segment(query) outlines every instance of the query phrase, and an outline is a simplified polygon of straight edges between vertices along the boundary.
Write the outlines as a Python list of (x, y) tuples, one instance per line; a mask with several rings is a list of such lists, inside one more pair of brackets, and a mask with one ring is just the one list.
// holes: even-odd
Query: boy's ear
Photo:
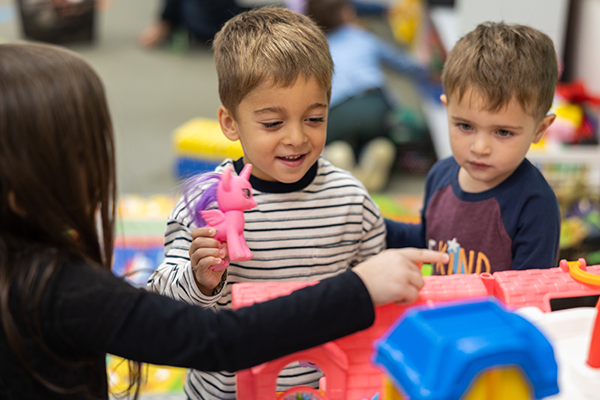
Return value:
[(549, 114), (544, 117), (538, 126), (537, 130), (534, 136), (532, 143), (537, 143), (540, 141), (544, 134), (554, 121), (557, 115), (553, 114)]
[(220, 126), (223, 133), (229, 140), (234, 141), (239, 140), (238, 128), (237, 124), (235, 120), (231, 114), (228, 109), (221, 105), (218, 110), (217, 115)]
[(440, 99), (444, 106), (447, 107), (447, 96), (444, 94), (443, 93), (440, 97)]

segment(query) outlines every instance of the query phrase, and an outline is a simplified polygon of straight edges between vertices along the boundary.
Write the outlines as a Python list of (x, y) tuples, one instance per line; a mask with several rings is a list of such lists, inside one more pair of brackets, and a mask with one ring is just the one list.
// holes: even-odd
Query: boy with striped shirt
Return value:
[[(209, 266), (227, 264), (226, 247), (212, 238), (214, 230), (195, 226), (183, 199), (178, 202), (169, 219), (165, 236), (165, 260), (147, 282), (151, 290), (185, 302), (219, 309), (231, 307), (231, 284), (239, 282), (318, 280), (339, 274), (383, 250), (385, 245), (385, 225), (378, 208), (361, 183), (347, 172), (335, 167), (320, 156), (325, 144), (333, 65), (326, 38), (321, 31), (309, 18), (282, 8), (266, 7), (245, 12), (229, 20), (217, 35), (213, 44), (222, 105), (217, 112), (223, 134), (231, 140), (240, 140), (245, 154), (240, 160), (225, 160), (215, 171), (220, 172), (227, 166), (239, 174), (246, 163), (253, 164), (251, 181), (257, 206), (245, 214), (245, 239), (254, 256), (253, 260), (231, 263), (226, 270), (214, 271)], [(208, 373), (190, 370), (185, 389), (190, 399), (232, 399), (236, 397), (235, 374), (226, 372)], [(282, 371), (278, 380), (278, 390), (282, 391), (297, 385), (317, 386), (320, 372), (293, 363)], [(194, 190), (192, 198), (199, 196), (211, 182)], [(320, 328), (316, 326), (290, 326), (290, 330)]]

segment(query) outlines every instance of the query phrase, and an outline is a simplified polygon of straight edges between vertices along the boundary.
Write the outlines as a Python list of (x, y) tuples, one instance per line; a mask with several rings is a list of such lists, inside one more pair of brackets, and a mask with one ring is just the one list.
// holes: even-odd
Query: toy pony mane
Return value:
[[(191, 177), (185, 182), (184, 199), (186, 209), (191, 211), (191, 217), (194, 223), (199, 227), (207, 226), (207, 224), (201, 216), (200, 211), (207, 210), (211, 205), (217, 201), (217, 188), (221, 178), (221, 174), (216, 172), (210, 172), (208, 173), (202, 173)], [(203, 187), (205, 187), (203, 191), (198, 195), (198, 189)], [(214, 180), (214, 183), (209, 182)]]

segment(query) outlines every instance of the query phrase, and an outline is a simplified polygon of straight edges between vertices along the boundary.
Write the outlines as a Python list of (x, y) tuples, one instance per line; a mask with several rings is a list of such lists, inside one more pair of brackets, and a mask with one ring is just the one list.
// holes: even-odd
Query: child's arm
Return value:
[[(106, 352), (142, 362), (217, 371), (222, 370), (235, 371), (323, 343), (368, 327), (374, 322), (374, 306), (392, 302), (403, 304), (415, 301), (424, 283), (419, 270), (421, 263), (448, 262), (448, 255), (425, 250), (403, 249), (399, 250), (387, 250), (344, 273), (283, 297), (236, 311), (222, 310), (216, 313), (133, 288), (107, 271), (79, 263), (67, 264), (58, 278), (45, 292), (43, 317), (52, 329), (46, 332), (52, 343), (56, 342), (74, 351), (91, 351)], [(289, 329), (291, 326), (310, 326), (316, 329)]]
[(377, 37), (378, 49), (379, 52), (384, 64), (398, 72), (409, 76), (418, 81), (426, 81), (430, 76), (429, 70), (424, 66), (415, 61), (402, 51), (378, 38)]
[[(419, 268), (423, 262), (448, 262), (448, 255), (426, 250), (404, 249), (385, 251), (356, 266), (353, 270), (323, 281), (319, 284), (295, 292), (291, 295), (235, 311), (223, 310), (215, 313), (192, 309), (183, 305), (174, 305), (179, 311), (174, 313), (161, 298), (151, 299), (157, 303), (150, 306), (154, 328), (149, 326), (140, 333), (136, 325), (146, 323), (149, 318), (133, 310), (115, 335), (108, 351), (124, 357), (159, 364), (173, 364), (205, 370), (220, 370), (235, 371), (323, 343), (368, 327), (374, 322), (373, 306), (394, 302), (403, 305), (415, 301), (424, 283)], [(310, 326), (316, 329), (289, 329), (290, 326)], [(168, 326), (157, 322), (165, 320), (172, 321)]]
[(405, 223), (391, 220), (386, 218), (385, 223), (387, 231), (386, 242), (386, 248), (400, 248), (409, 247), (426, 248), (424, 226), (422, 223), (416, 224)]
[(516, 270), (546, 268), (556, 267), (558, 260), (560, 233), (560, 213), (556, 197), (552, 196), (538, 196), (530, 199), (524, 206), (520, 215), (516, 233), (513, 238), (512, 247), (513, 256), (512, 269)]
[[(190, 227), (191, 221), (185, 206), (184, 199), (180, 199), (169, 217), (165, 234), (165, 259), (148, 280), (148, 289), (152, 291), (183, 302), (209, 307), (213, 306), (221, 296), (222, 290), (213, 290), (214, 295), (205, 295), (198, 285), (190, 257), (190, 250), (193, 242), (192, 231)], [(224, 282), (226, 275), (221, 271), (221, 278)], [(218, 287), (224, 286), (222, 282)]]
[(385, 224), (379, 209), (372, 198), (366, 194), (363, 203), (363, 235), (361, 241), (359, 252), (358, 262), (361, 262), (379, 253), (385, 249)]

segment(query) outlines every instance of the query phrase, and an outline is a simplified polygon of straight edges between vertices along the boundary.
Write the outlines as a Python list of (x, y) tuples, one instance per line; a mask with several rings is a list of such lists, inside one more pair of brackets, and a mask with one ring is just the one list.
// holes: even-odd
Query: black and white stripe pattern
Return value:
[[(385, 243), (385, 225), (378, 208), (360, 182), (350, 174), (333, 166), (326, 159), (320, 158), (315, 179), (302, 189), (290, 192), (266, 192), (253, 189), (253, 195), (258, 205), (253, 209), (245, 212), (245, 239), (254, 256), (253, 260), (231, 264), (227, 270), (227, 281), (222, 290), (214, 296), (205, 296), (195, 284), (188, 253), (191, 240), (191, 232), (195, 227), (189, 217), (182, 198), (177, 204), (168, 221), (165, 236), (165, 260), (150, 278), (148, 284), (151, 290), (188, 303), (216, 309), (231, 307), (231, 284), (241, 282), (321, 280), (338, 274), (383, 250)], [(191, 399), (235, 399), (235, 375), (227, 372), (206, 373), (193, 370), (187, 375), (186, 392)], [(284, 390), (297, 385), (317, 385), (320, 374), (313, 370), (299, 367), (297, 363), (293, 367), (284, 369), (278, 381), (278, 390)], [(226, 166), (233, 166), (232, 160), (227, 160), (216, 169), (218, 173)], [(310, 329), (319, 327), (300, 327), (297, 329)]]

